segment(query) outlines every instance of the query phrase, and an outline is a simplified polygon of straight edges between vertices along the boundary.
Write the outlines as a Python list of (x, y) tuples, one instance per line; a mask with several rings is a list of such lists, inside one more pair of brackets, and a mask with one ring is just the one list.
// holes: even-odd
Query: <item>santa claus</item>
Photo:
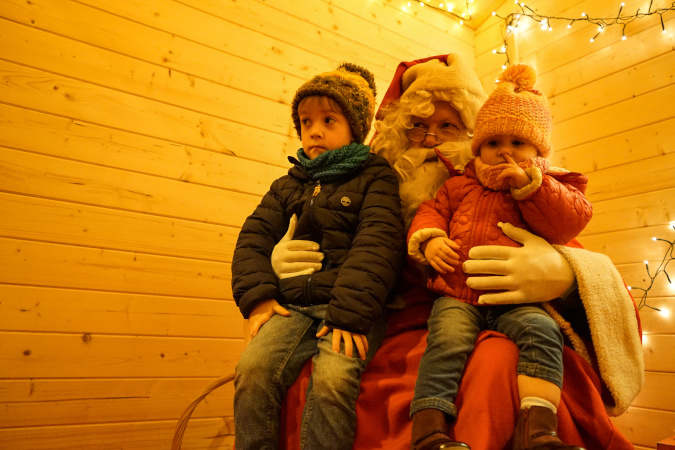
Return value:
[[(549, 310), (565, 334), (563, 391), (556, 418), (558, 434), (565, 443), (590, 449), (630, 449), (634, 447), (617, 430), (608, 417), (624, 413), (641, 388), (644, 377), (639, 322), (634, 303), (608, 257), (582, 249), (574, 241), (565, 246), (553, 246), (526, 231), (506, 224), (502, 231), (522, 247), (483, 246), (472, 249), (462, 270), (473, 275), (466, 283), (473, 289), (493, 292), (481, 295), (481, 301), (492, 304), (510, 304), (526, 302), (549, 302)], [(487, 331), (480, 335), (465, 368), (456, 402), (459, 412), (456, 418), (441, 413), (410, 418), (409, 413), (418, 365), (426, 344), (426, 323), (435, 295), (426, 290), (418, 268), (411, 265), (405, 268), (388, 320), (387, 338), (364, 374), (357, 409), (356, 449), (384, 448), (426, 450), (449, 448), (496, 449), (512, 448), (560, 448), (534, 439), (553, 426), (532, 421), (520, 426), (518, 439), (513, 438), (520, 407), (516, 378), (518, 352), (513, 342), (497, 332)], [(408, 226), (419, 204), (432, 197), (450, 174), (438, 159), (437, 150), (460, 170), (471, 158), (470, 140), (478, 110), (487, 97), (475, 72), (457, 55), (453, 54), (400, 63), (380, 108), (371, 150), (385, 157), (398, 174), (403, 212)], [(280, 279), (321, 269), (321, 255), (314, 242), (291, 240), (292, 228), (273, 251), (272, 264)], [(281, 448), (299, 448), (299, 422), (311, 363), (288, 392), (282, 415)]]

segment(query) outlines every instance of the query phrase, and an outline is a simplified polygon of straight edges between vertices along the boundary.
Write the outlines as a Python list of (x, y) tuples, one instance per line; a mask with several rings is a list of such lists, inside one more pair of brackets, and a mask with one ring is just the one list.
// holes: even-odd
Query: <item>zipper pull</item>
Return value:
[(315, 197), (318, 195), (321, 189), (321, 185), (319, 184), (316, 185), (318, 186), (315, 186), (312, 196)]

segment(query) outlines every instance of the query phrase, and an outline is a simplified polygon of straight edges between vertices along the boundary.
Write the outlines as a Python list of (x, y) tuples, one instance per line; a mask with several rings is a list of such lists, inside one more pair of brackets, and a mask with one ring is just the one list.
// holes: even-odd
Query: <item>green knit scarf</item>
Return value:
[(350, 172), (350, 171), (364, 162), (369, 158), (370, 152), (370, 146), (354, 142), (341, 148), (325, 152), (313, 159), (308, 158), (302, 148), (298, 149), (297, 156), (300, 163), (313, 178), (325, 182), (331, 182)]

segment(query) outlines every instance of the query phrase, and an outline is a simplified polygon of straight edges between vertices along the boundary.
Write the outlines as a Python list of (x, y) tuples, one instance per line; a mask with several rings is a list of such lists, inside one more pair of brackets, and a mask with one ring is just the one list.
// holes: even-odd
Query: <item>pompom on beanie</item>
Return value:
[(298, 106), (303, 99), (310, 96), (324, 96), (333, 99), (341, 108), (351, 127), (352, 134), (355, 141), (362, 144), (370, 130), (375, 112), (376, 96), (376, 88), (373, 74), (363, 67), (349, 63), (343, 63), (336, 70), (320, 74), (314, 77), (299, 88), (294, 97), (292, 104), (292, 116), (297, 134), (301, 137), (301, 126), (298, 114)]
[(478, 113), (472, 143), (473, 154), (477, 155), (480, 147), (484, 141), (493, 136), (502, 135), (512, 135), (528, 140), (537, 148), (540, 156), (545, 158), (549, 156), (551, 151), (551, 144), (550, 140), (552, 125), (552, 118), (545, 96), (539, 91), (534, 88), (536, 77), (536, 72), (531, 66), (524, 64), (516, 64), (508, 67), (500, 76), (497, 81), (497, 86)]

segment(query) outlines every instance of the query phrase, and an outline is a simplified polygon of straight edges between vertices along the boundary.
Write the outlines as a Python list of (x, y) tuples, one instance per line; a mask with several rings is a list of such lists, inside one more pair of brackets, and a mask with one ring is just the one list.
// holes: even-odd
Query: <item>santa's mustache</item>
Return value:
[(409, 225), (418, 207), (421, 203), (434, 197), (449, 175), (448, 169), (436, 154), (436, 149), (458, 169), (463, 166), (473, 158), (468, 141), (444, 143), (435, 148), (418, 147), (407, 149), (396, 161), (393, 168), (399, 178), (402, 207), (406, 226)]

